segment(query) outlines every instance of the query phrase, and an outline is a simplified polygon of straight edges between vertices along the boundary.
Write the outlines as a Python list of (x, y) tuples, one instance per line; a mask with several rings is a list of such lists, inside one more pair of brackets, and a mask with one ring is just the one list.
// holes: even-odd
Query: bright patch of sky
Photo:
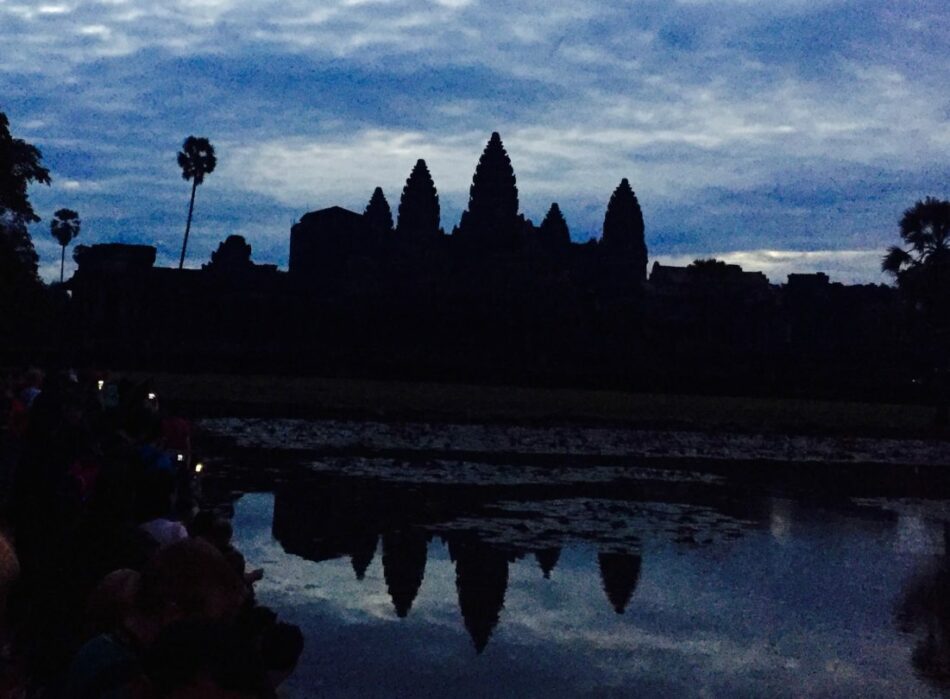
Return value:
[[(879, 256), (896, 238), (901, 212), (924, 196), (950, 196), (950, 17), (942, 0), (615, 1), (527, 0), (516, 5), (495, 0), (328, 0), (317, 5), (301, 0), (111, 0), (35, 3), (0, 0), (0, 109), (8, 114), (14, 134), (39, 145), (55, 181), (31, 192), (43, 222), (32, 229), (46, 270), (55, 268), (59, 251), (46, 230), (53, 210), (66, 205), (83, 215), (82, 244), (119, 240), (157, 245), (160, 265), (176, 260), (190, 191), (174, 160), (186, 135), (207, 136), (218, 150), (219, 167), (199, 189), (189, 259), (197, 267), (228, 233), (245, 234), (258, 261), (286, 265), (290, 225), (308, 210), (334, 204), (362, 211), (375, 185), (383, 186), (393, 209), (415, 159), (426, 158), (441, 196), (444, 228), (451, 231), (465, 206), (472, 172), (491, 130), (499, 130), (514, 163), (523, 212), (538, 223), (553, 200), (559, 202), (576, 241), (599, 235), (606, 201), (621, 178), (628, 176), (643, 206), (651, 258), (676, 259), (729, 255), (781, 282), (786, 272), (823, 268), (839, 280), (880, 282)], [(788, 251), (781, 266), (769, 266), (769, 251)]]

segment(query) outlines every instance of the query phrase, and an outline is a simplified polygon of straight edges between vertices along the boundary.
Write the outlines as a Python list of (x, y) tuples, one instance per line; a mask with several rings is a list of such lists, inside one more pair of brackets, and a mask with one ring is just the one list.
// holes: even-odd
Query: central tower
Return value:
[(507, 247), (517, 242), (523, 224), (518, 215), (518, 194), (515, 175), (509, 157), (497, 132), (493, 132), (481, 156), (473, 177), (467, 211), (463, 212), (456, 234), (461, 238), (479, 247)]

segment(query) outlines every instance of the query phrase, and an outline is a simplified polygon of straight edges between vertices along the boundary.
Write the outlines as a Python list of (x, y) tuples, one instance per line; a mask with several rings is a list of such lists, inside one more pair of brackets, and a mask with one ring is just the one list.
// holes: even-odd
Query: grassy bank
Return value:
[(589, 423), (710, 430), (908, 437), (931, 437), (932, 407), (831, 401), (627, 393), (618, 391), (503, 387), (456, 384), (274, 376), (135, 374), (130, 377), (140, 380), (148, 378), (163, 397), (180, 400), (193, 415), (248, 415), (380, 418), (390, 420), (418, 420), (474, 422)]

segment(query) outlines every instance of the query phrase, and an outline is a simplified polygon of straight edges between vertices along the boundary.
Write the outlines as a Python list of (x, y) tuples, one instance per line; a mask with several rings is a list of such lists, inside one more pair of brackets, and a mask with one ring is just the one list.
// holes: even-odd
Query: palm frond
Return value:
[(914, 259), (907, 251), (897, 246), (891, 246), (882, 260), (881, 267), (882, 271), (897, 276), (904, 267), (911, 267), (914, 263)]
[(64, 247), (70, 243), (73, 239), (79, 235), (81, 225), (81, 221), (77, 212), (70, 209), (63, 208), (56, 211), (53, 218), (50, 223), (51, 233), (60, 245)]
[(202, 184), (205, 175), (210, 173), (216, 168), (216, 158), (213, 146), (207, 138), (190, 136), (184, 141), (181, 151), (177, 154), (177, 161), (182, 170), (182, 178), (188, 180), (194, 179), (196, 184)]

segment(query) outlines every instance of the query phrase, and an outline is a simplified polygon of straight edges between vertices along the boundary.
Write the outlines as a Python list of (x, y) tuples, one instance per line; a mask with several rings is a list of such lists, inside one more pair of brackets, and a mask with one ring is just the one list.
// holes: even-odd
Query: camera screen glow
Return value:
[(201, 473), (203, 469), (203, 464), (199, 462), (195, 466), (195, 473)]

